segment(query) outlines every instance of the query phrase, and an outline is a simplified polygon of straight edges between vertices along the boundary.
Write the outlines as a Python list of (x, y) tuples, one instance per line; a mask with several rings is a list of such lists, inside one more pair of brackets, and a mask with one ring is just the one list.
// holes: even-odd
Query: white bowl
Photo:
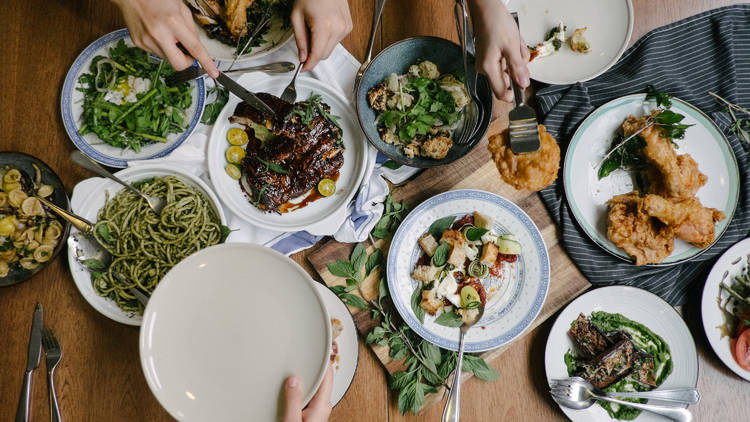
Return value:
[[(70, 271), (78, 289), (89, 304), (102, 314), (115, 321), (125, 324), (139, 326), (142, 319), (140, 315), (124, 311), (112, 300), (98, 295), (92, 287), (90, 271), (78, 262), (75, 255), (76, 251), (71, 241), (73, 234), (78, 231), (71, 227), (71, 233), (68, 239), (69, 246), (67, 251)], [(226, 226), (226, 218), (217, 197), (205, 183), (195, 176), (177, 167), (161, 164), (144, 164), (122, 170), (115, 174), (121, 179), (131, 183), (153, 177), (176, 176), (203, 194), (211, 204), (216, 212), (222, 224)], [(109, 192), (111, 198), (123, 188), (111, 180), (100, 178), (91, 178), (83, 181), (75, 186), (71, 200), (73, 212), (91, 222), (96, 222), (98, 213), (105, 203), (105, 193)]]
[(231, 243), (210, 247), (195, 253), (182, 261), (169, 271), (155, 290), (146, 308), (139, 344), (141, 364), (148, 384), (157, 399), (172, 416), (181, 421), (276, 421), (283, 410), (285, 379), (293, 373), (301, 378), (305, 404), (318, 389), (327, 369), (331, 346), (331, 330), (328, 313), (313, 281), (303, 269), (289, 258), (269, 248), (248, 244)]

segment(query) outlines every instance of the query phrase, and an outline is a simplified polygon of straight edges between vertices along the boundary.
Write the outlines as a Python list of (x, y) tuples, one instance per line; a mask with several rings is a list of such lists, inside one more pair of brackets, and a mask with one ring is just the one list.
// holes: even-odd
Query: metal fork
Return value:
[[(476, 50), (474, 37), (469, 20), (464, 0), (457, 0), (457, 3), (461, 5), (461, 10), (463, 17), (463, 24), (466, 31), (466, 35), (464, 39), (465, 47), (472, 65), (469, 69), (470, 73), (464, 76), (469, 88), (469, 95), (473, 98), (477, 108), (477, 122), (470, 138), (473, 139), (480, 130), (491, 113), (486, 113), (483, 104), (480, 100), (477, 91), (477, 83), (478, 75), (476, 69)], [(456, 21), (459, 38), (463, 38), (461, 28), (458, 23), (458, 17)]]
[(56, 396), (53, 377), (55, 369), (62, 357), (62, 351), (58, 341), (50, 327), (43, 330), (42, 338), (42, 342), (45, 353), (46, 366), (47, 370), (47, 379), (49, 395), (50, 414), (52, 422), (60, 422), (61, 418)]
[[(510, 78), (516, 107), (509, 114), (509, 123), (510, 143), (511, 151), (515, 154), (525, 153), (537, 151), (540, 147), (540, 140), (537, 120), (535, 111), (525, 103), (524, 92), (516, 83), (512, 76)], [(513, 12), (512, 14), (518, 26), (518, 20), (517, 13)]]
[(281, 96), (282, 100), (288, 103), (296, 103), (297, 94), (295, 85), (296, 79), (298, 75), (300, 70), (304, 66), (304, 61), (298, 65), (294, 75), (291, 81), (287, 87), (286, 87)]
[(457, 29), (459, 28), (459, 36), (463, 58), (465, 81), (465, 85), (470, 97), (470, 102), (463, 108), (463, 124), (460, 132), (455, 142), (460, 145), (468, 143), (475, 131), (477, 125), (479, 112), (475, 99), (471, 94), (472, 86), (469, 81), (471, 78), (469, 69), (469, 60), (466, 48), (466, 41), (468, 37), (466, 21), (463, 19), (464, 11), (464, 5), (462, 1), (457, 1), (454, 7), (454, 17), (456, 21)]
[[(260, 71), (267, 73), (285, 73), (295, 70), (295, 65), (291, 62), (283, 61), (285, 62), (277, 62), (230, 71), (222, 72), (226, 74), (242, 74), (251, 72)], [(206, 72), (201, 66), (191, 66), (184, 70), (176, 72), (166, 77), (164, 81), (166, 85), (171, 87), (179, 84), (188, 81), (204, 76)]]

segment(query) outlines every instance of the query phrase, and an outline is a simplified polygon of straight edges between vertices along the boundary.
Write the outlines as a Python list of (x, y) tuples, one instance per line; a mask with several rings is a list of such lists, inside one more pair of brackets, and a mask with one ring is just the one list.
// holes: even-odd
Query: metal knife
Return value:
[(41, 343), (43, 324), (43, 312), (41, 303), (37, 303), (34, 311), (31, 329), (28, 352), (27, 365), (25, 373), (15, 421), (18, 422), (29, 422), (31, 384), (31, 378), (33, 371), (39, 366), (42, 349)]
[(249, 105), (265, 115), (273, 115), (274, 111), (266, 104), (251, 92), (246, 89), (220, 71), (218, 78), (217, 76), (216, 81), (222, 85)]

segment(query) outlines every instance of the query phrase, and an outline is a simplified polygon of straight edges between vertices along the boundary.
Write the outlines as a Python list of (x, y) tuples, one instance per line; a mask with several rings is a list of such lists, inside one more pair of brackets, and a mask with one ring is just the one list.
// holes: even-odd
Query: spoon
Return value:
[(123, 181), (108, 171), (102, 166), (79, 151), (75, 151), (71, 153), (71, 159), (74, 163), (103, 177), (111, 179), (142, 198), (146, 201), (151, 209), (159, 216), (166, 203), (165, 199), (144, 194), (136, 189), (131, 185)]
[(442, 417), (442, 422), (459, 422), (460, 400), (460, 390), (462, 367), (464, 348), (464, 339), (465, 335), (482, 317), (484, 313), (484, 306), (480, 306), (477, 314), (473, 320), (468, 323), (464, 322), (460, 329), (459, 347), (454, 375), (450, 390), (449, 396), (446, 403)]
[(663, 406), (631, 402), (608, 397), (603, 395), (599, 395), (577, 383), (566, 386), (557, 386), (552, 388), (551, 393), (554, 400), (560, 405), (574, 409), (585, 409), (591, 407), (597, 400), (601, 400), (610, 402), (640, 410), (646, 411), (666, 417), (679, 422), (691, 422), (693, 417), (690, 411), (684, 408)]
[(572, 377), (563, 379), (554, 379), (550, 381), (551, 387), (568, 387), (575, 384), (579, 384), (583, 388), (587, 389), (598, 395), (620, 398), (637, 398), (650, 399), (685, 404), (697, 404), (700, 399), (700, 394), (696, 389), (691, 388), (646, 391), (622, 392), (605, 392), (595, 387), (591, 383), (580, 377)]
[[(96, 238), (93, 233), (94, 224), (83, 218), (58, 206), (44, 198), (35, 195), (35, 198), (62, 218), (69, 222), (78, 232), (72, 233), (68, 240), (68, 247), (75, 251), (75, 259), (82, 264), (85, 269), (92, 270), (89, 266), (90, 260), (95, 260), (102, 264), (101, 270), (108, 268), (113, 261), (112, 256), (109, 252)], [(145, 307), (148, 302), (148, 296), (144, 295), (141, 291), (130, 286), (127, 290)], [(115, 275), (121, 283), (126, 283), (125, 277), (116, 272)]]
[(295, 82), (300, 70), (303, 66), (305, 62), (301, 62), (298, 66), (291, 81), (287, 87), (286, 87), (281, 96), (281, 99), (286, 102), (292, 104), (296, 102), (297, 95), (296, 91)]

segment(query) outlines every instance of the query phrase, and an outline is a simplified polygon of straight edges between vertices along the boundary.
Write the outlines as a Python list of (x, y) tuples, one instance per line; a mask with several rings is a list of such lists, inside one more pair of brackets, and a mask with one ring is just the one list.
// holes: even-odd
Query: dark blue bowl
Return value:
[(468, 143), (461, 145), (454, 144), (445, 158), (438, 160), (426, 157), (407, 158), (397, 146), (384, 142), (379, 135), (376, 124), (377, 112), (370, 107), (367, 98), (367, 91), (392, 73), (401, 74), (407, 73), (409, 67), (419, 61), (428, 60), (434, 62), (442, 74), (463, 71), (463, 60), (460, 46), (448, 40), (435, 37), (415, 37), (405, 39), (391, 45), (379, 53), (371, 62), (364, 74), (356, 94), (356, 108), (359, 121), (363, 131), (372, 145), (392, 160), (404, 165), (421, 168), (427, 168), (447, 164), (461, 158), (474, 148), (485, 135), (492, 115), (493, 95), (486, 77), (480, 74), (477, 81), (477, 90), (484, 119), (479, 131)]

